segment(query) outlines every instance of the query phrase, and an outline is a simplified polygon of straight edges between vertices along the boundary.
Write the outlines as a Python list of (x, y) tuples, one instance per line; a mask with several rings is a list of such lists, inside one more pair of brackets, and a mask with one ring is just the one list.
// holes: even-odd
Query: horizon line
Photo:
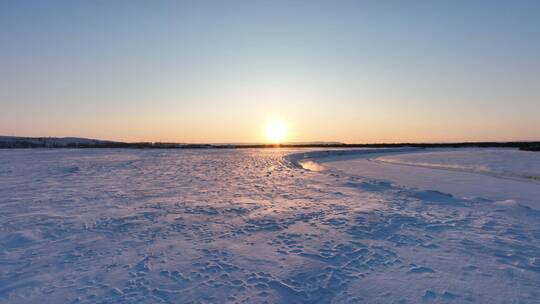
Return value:
[(56, 137), (58, 136), (22, 136), (0, 135), (0, 139), (10, 139), (13, 141), (36, 140), (82, 140), (91, 141), (85, 144), (95, 144), (104, 143), (134, 145), (140, 144), (161, 145), (176, 145), (180, 146), (184, 145), (191, 146), (203, 145), (212, 146), (258, 146), (265, 147), (278, 146), (287, 147), (302, 146), (325, 147), (334, 146), (338, 147), (355, 146), (396, 145), (463, 145), (486, 144), (533, 143), (540, 143), (540, 139), (532, 140), (504, 140), (456, 141), (405, 141), (365, 142), (355, 143), (336, 141), (315, 140), (311, 141), (289, 141), (277, 143), (267, 142), (184, 142), (162, 141), (124, 141), (72, 136)]

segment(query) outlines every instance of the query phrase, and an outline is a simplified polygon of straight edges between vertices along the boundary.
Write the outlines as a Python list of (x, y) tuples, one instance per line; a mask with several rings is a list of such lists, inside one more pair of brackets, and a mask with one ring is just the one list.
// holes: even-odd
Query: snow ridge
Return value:
[[(452, 159), (453, 163), (449, 163), (449, 160), (432, 157), (433, 155), (440, 154), (444, 156), (446, 152), (441, 151), (433, 153), (420, 153), (413, 155), (407, 155), (384, 157), (376, 157), (371, 161), (389, 164), (410, 166), (444, 170), (464, 172), (488, 175), (488, 176), (540, 183), (540, 157), (532, 152), (516, 151), (511, 151), (516, 154), (527, 155), (532, 160), (529, 164), (533, 166), (532, 168), (494, 167), (487, 165), (477, 164), (461, 164), (459, 159)], [(505, 164), (511, 163), (512, 159), (503, 159)], [(427, 159), (424, 161), (421, 160), (423, 155), (427, 155)], [(491, 152), (491, 155), (496, 154), (496, 152)], [(500, 149), (503, 151), (509, 151), (506, 149)]]
[(304, 163), (311, 163), (315, 162), (320, 164), (326, 160), (338, 158), (342, 159), (346, 157), (357, 157), (362, 155), (371, 156), (375, 156), (381, 154), (410, 152), (420, 150), (417, 148), (410, 148), (374, 148), (352, 149), (342, 149), (320, 150), (306, 151), (308, 152), (293, 153), (285, 156), (285, 159), (290, 162), (292, 166), (303, 168), (305, 167)]

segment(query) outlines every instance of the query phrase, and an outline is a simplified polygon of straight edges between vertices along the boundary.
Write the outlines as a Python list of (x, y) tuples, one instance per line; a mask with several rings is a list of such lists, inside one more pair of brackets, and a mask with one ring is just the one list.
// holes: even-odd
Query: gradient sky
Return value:
[(132, 141), (217, 142), (264, 142), (264, 125), (269, 119), (281, 118), (290, 129), (288, 141), (397, 142), (411, 141), (424, 142), (512, 140), (540, 140), (540, 1), (163, 1), (43, 1), (5, 0), (0, 2), (0, 134), (26, 136), (73, 136)]

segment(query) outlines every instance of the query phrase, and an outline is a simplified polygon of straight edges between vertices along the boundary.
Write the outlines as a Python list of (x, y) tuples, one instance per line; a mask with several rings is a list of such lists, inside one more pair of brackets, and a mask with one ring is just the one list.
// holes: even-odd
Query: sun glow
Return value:
[(273, 120), (268, 123), (266, 127), (266, 136), (269, 141), (276, 144), (284, 142), (283, 141), (287, 135), (287, 127), (283, 121), (277, 120)]

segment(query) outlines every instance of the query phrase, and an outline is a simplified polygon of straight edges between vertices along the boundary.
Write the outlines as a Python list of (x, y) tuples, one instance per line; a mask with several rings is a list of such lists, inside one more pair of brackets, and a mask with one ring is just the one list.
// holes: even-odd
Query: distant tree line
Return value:
[(540, 144), (535, 144), (537, 145), (527, 145), (520, 147), (520, 150), (531, 151), (540, 152)]
[(70, 142), (60, 138), (43, 138), (9, 137), (0, 137), (0, 148), (8, 149), (15, 148), (118, 148), (151, 149), (230, 149), (239, 148), (243, 149), (254, 148), (274, 148), (278, 147), (295, 148), (381, 148), (406, 147), (429, 148), (472, 148), (476, 147), (483, 148), (517, 148), (528, 151), (540, 151), (540, 142), (472, 142), (450, 143), (388, 143), (366, 144), (321, 143), (311, 144), (249, 144), (245, 145), (239, 144), (235, 145), (231, 144), (189, 144), (175, 143), (153, 142), (146, 142), (130, 143), (109, 141), (91, 140), (87, 140), (83, 142)]
[(0, 141), (0, 149), (9, 149), (40, 148), (70, 148), (74, 149), (93, 148), (123, 148), (146, 149), (157, 149), (200, 148), (212, 148), (212, 145), (200, 144), (181, 144), (159, 143), (143, 142), (135, 143), (113, 142), (78, 143), (68, 143), (50, 142), (44, 141), (44, 142), (20, 140), (14, 141)]

